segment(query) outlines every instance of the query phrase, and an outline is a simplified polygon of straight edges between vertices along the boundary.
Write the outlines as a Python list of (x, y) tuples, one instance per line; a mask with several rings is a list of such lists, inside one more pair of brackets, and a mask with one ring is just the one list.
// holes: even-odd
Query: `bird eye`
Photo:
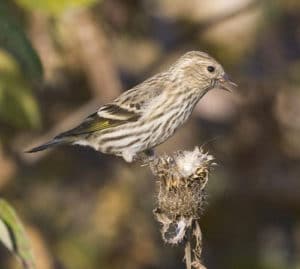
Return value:
[(215, 67), (213, 66), (208, 66), (207, 68), (208, 72), (213, 73), (215, 71)]

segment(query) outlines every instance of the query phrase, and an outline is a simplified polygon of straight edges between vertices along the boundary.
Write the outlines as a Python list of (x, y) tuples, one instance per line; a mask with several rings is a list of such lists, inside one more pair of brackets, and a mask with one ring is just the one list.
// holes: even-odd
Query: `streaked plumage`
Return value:
[(151, 149), (168, 139), (190, 116), (196, 103), (211, 89), (216, 87), (229, 90), (236, 85), (229, 81), (221, 65), (215, 60), (207, 54), (199, 51), (192, 51), (185, 54), (178, 60), (167, 70), (156, 75), (122, 94), (112, 102), (99, 108), (99, 110), (85, 119), (79, 126), (66, 132), (59, 134), (51, 141), (41, 146), (32, 149), (28, 152), (34, 152), (45, 149), (51, 146), (62, 144), (75, 144), (89, 146), (100, 152), (122, 156), (126, 161), (130, 162), (140, 153)]

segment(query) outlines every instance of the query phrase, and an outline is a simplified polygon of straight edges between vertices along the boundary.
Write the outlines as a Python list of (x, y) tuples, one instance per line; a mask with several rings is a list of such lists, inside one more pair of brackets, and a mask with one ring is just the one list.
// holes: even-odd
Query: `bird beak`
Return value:
[(229, 92), (231, 92), (237, 88), (238, 86), (238, 85), (230, 80), (227, 74), (224, 74), (221, 78), (217, 79), (216, 88), (221, 88), (219, 89), (225, 90)]

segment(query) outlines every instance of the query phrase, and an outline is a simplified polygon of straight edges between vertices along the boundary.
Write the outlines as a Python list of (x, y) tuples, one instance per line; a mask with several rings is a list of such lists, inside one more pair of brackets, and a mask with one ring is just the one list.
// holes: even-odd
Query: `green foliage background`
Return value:
[(18, 4), (26, 9), (31, 10), (39, 10), (52, 15), (59, 15), (67, 10), (74, 8), (83, 7), (88, 7), (92, 4), (93, 4), (98, 0), (64, 0), (58, 1), (46, 0), (42, 1), (36, 0), (17, 0)]

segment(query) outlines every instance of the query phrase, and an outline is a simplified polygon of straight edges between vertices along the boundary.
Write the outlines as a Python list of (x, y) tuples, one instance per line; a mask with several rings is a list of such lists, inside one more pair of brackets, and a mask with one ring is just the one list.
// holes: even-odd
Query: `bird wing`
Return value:
[(163, 79), (160, 79), (164, 76), (163, 72), (150, 78), (144, 82), (127, 91), (122, 94), (111, 103), (100, 107), (98, 111), (92, 114), (88, 117), (78, 126), (66, 132), (59, 134), (56, 138), (70, 137), (79, 135), (92, 133), (98, 131), (117, 126), (130, 122), (137, 121), (143, 114), (147, 105), (162, 93), (163, 85), (162, 86)]
[(74, 128), (68, 131), (62, 133), (54, 138), (61, 138), (80, 135), (87, 134), (102, 130), (109, 128), (114, 127), (130, 122), (136, 121), (141, 115), (132, 111), (123, 108), (115, 104), (109, 104), (102, 107), (96, 112), (87, 117), (81, 124)]
[(122, 105), (116, 103), (113, 103), (102, 106), (97, 112), (98, 116), (105, 119), (109, 120), (118, 121), (122, 121), (126, 122), (136, 120), (141, 115), (140, 110), (138, 110), (132, 107), (133, 108), (129, 107), (128, 108)]
[[(116, 104), (125, 109), (133, 112), (142, 114), (151, 102), (155, 101), (155, 99), (161, 95), (166, 87), (167, 82), (166, 79), (167, 76), (165, 72), (157, 74), (153, 76), (129, 90), (125, 92), (115, 99), (113, 103)], [(101, 113), (101, 109), (100, 107), (99, 113)]]

